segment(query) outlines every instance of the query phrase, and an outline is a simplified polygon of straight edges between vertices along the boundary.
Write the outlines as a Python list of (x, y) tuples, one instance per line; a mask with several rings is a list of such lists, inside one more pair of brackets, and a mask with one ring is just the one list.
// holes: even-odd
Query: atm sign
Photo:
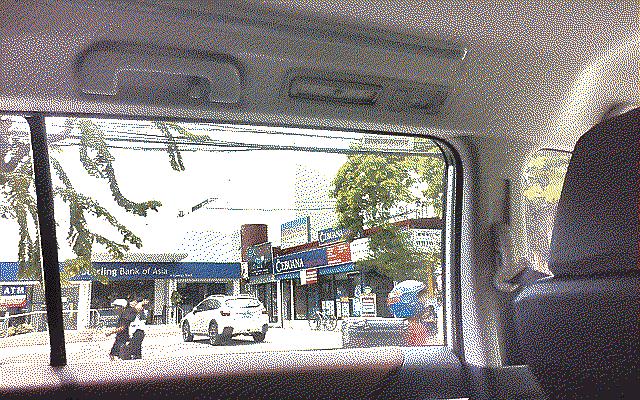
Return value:
[(24, 308), (27, 304), (27, 287), (22, 285), (3, 285), (1, 288), (0, 303), (0, 307), (7, 308)]

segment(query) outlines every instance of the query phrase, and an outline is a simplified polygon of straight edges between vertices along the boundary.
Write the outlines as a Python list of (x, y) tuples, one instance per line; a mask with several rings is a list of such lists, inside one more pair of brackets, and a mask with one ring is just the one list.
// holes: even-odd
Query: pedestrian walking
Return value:
[(124, 359), (140, 359), (142, 356), (142, 343), (145, 337), (146, 323), (148, 312), (145, 307), (150, 302), (146, 299), (138, 298), (130, 303), (136, 313), (134, 319), (131, 323), (129, 329), (131, 333), (131, 338), (125, 349)]
[(115, 357), (119, 357), (122, 349), (126, 345), (129, 340), (129, 326), (135, 318), (136, 314), (135, 310), (129, 304), (125, 299), (117, 299), (112, 302), (112, 306), (116, 307), (117, 311), (119, 315), (116, 327), (104, 333), (108, 336), (112, 334), (116, 334), (115, 340), (110, 352), (110, 359), (113, 361)]
[(434, 338), (437, 331), (437, 318), (434, 306), (429, 301), (429, 296), (430, 292), (429, 287), (422, 282), (413, 280), (406, 280), (396, 285), (389, 294), (387, 299), (387, 303), (395, 318), (404, 318), (407, 324), (407, 329), (404, 340), (406, 345), (411, 346), (424, 346), (433, 344)]

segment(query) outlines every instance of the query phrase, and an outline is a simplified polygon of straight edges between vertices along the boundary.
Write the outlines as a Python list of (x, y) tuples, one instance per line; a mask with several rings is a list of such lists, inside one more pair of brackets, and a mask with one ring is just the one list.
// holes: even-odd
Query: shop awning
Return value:
[(320, 275), (328, 275), (346, 272), (350, 272), (354, 271), (355, 264), (353, 262), (350, 262), (346, 263), (332, 266), (322, 267), (324, 268), (319, 268), (318, 273)]
[[(354, 271), (355, 263), (351, 262), (330, 266), (318, 267), (318, 275), (330, 275), (339, 273), (348, 272)], [(287, 280), (294, 279), (298, 279), (300, 276), (300, 270), (282, 274), (275, 275), (277, 280), (281, 280), (285, 279)]]

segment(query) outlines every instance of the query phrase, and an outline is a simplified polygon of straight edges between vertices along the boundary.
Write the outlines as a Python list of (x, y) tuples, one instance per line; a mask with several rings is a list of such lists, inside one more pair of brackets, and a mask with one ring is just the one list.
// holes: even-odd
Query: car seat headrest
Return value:
[(552, 237), (549, 268), (554, 275), (584, 275), (637, 269), (639, 253), (639, 216), (640, 152), (640, 107), (613, 118), (600, 122), (581, 137), (576, 144), (567, 172), (557, 211)]

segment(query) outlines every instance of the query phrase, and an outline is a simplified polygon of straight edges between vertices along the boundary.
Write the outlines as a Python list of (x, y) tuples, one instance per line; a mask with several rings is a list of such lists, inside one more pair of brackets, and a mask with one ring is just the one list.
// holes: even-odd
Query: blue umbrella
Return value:
[(426, 286), (423, 282), (412, 280), (407, 280), (397, 284), (390, 292), (387, 299), (387, 304), (393, 315), (397, 318), (409, 318), (421, 314), (423, 306), (418, 299), (418, 295)]

